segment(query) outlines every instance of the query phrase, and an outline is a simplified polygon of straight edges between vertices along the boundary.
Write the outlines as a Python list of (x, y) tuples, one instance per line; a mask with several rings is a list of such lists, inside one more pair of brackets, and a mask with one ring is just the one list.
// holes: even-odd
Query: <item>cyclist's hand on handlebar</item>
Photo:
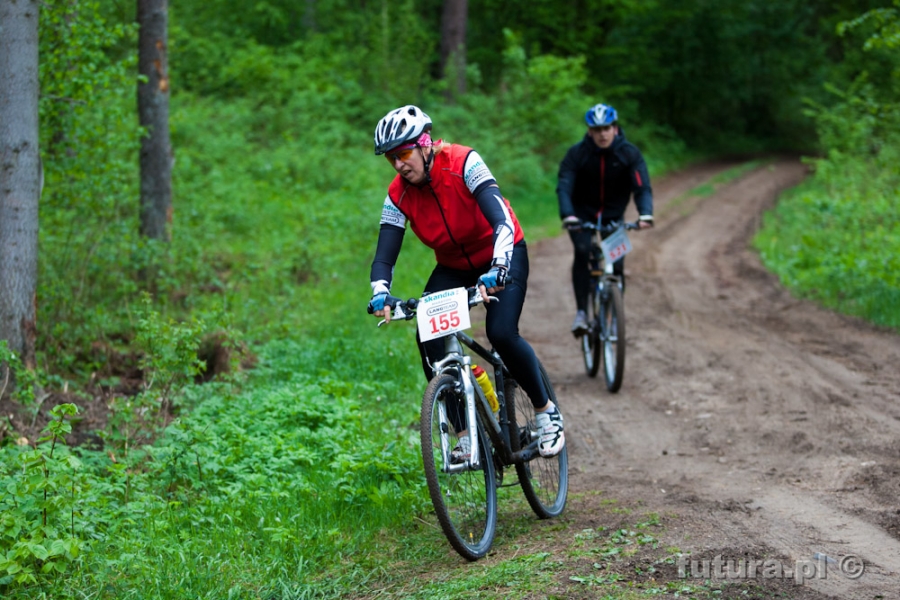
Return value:
[(382, 317), (386, 322), (390, 322), (393, 308), (400, 302), (400, 299), (383, 292), (373, 295), (368, 304), (367, 312), (377, 317)]
[(653, 227), (654, 225), (653, 217), (649, 215), (642, 215), (637, 223), (639, 229), (648, 229)]
[(581, 229), (581, 221), (578, 217), (574, 216), (567, 216), (562, 221), (562, 226), (566, 229), (570, 231), (576, 231)]
[(495, 265), (486, 273), (479, 277), (477, 284), (480, 292), (486, 303), (490, 303), (489, 295), (501, 290), (505, 287), (507, 276), (507, 269), (499, 265)]

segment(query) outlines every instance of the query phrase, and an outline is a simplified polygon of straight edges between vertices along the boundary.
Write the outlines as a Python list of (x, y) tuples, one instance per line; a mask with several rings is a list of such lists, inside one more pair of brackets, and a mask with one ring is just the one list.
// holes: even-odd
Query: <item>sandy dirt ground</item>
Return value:
[[(624, 382), (618, 394), (607, 393), (600, 373), (594, 380), (586, 375), (579, 343), (568, 333), (575, 307), (570, 284), (571, 243), (565, 234), (532, 245), (529, 293), (520, 327), (546, 366), (564, 409), (570, 458), (570, 493), (602, 490), (608, 496), (676, 517), (661, 541), (691, 554), (692, 559), (712, 561), (721, 553), (757, 560), (776, 555), (788, 566), (824, 553), (826, 571), (796, 587), (788, 597), (900, 598), (900, 336), (830, 312), (791, 296), (762, 265), (750, 242), (765, 209), (772, 206), (780, 192), (801, 182), (807, 170), (796, 158), (780, 158), (719, 186), (712, 195), (694, 196), (690, 192), (738, 163), (704, 164), (658, 182), (654, 187), (656, 228), (630, 235), (634, 250), (626, 259), (627, 352)], [(568, 517), (589, 521), (588, 507), (571, 503)], [(865, 572), (856, 578), (854, 556), (864, 562)]]

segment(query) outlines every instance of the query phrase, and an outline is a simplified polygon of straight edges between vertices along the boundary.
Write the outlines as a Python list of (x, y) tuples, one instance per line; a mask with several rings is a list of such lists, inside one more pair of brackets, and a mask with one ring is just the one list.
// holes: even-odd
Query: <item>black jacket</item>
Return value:
[(653, 216), (652, 191), (645, 161), (639, 149), (626, 140), (624, 133), (621, 129), (608, 149), (599, 149), (587, 133), (581, 142), (570, 147), (559, 167), (557, 193), (561, 219), (574, 215), (584, 220), (608, 222), (622, 218), (632, 193), (640, 216)]

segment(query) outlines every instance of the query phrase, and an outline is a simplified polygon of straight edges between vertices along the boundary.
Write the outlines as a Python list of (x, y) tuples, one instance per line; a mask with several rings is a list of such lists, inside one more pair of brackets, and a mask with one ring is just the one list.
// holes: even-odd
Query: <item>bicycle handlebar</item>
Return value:
[[(388, 295), (385, 301), (385, 306), (389, 307), (394, 310), (391, 316), (391, 320), (410, 320), (416, 317), (416, 309), (420, 298), (410, 298), (404, 301), (400, 298)], [(478, 305), (486, 300), (481, 294), (478, 286), (466, 287), (469, 308)], [(499, 302), (499, 299), (494, 296), (487, 296), (487, 299), (493, 302)], [(507, 278), (505, 285), (509, 285), (512, 281), (512, 278)], [(387, 321), (383, 320), (378, 323), (379, 327)]]
[(598, 224), (588, 221), (582, 221), (579, 226), (584, 229), (588, 229), (598, 231), (602, 233), (611, 233), (623, 226), (627, 230), (639, 230), (640, 228), (638, 222), (633, 222), (613, 221), (605, 225)]

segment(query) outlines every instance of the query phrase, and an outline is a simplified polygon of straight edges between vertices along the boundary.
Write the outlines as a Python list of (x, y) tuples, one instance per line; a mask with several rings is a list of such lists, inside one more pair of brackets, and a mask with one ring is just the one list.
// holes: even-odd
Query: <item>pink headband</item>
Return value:
[(434, 146), (434, 143), (430, 137), (430, 135), (426, 132), (419, 137), (416, 142), (412, 142), (396, 147), (390, 151), (393, 152), (409, 149), (416, 147), (416, 145), (423, 147), (429, 147)]

